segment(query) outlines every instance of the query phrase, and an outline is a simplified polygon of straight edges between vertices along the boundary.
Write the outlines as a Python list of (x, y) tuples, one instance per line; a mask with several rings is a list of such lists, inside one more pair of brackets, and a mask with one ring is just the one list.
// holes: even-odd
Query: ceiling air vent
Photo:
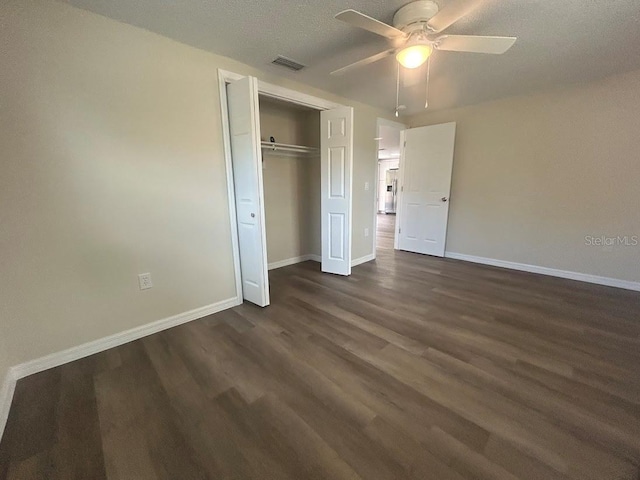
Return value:
[(273, 64), (287, 68), (294, 71), (299, 71), (305, 67), (305, 65), (299, 63), (293, 60), (283, 56), (279, 55), (276, 59), (272, 61), (272, 65)]

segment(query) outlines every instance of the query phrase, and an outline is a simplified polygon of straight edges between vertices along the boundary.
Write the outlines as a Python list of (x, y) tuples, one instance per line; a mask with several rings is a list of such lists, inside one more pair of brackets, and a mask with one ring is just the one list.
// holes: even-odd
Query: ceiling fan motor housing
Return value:
[(408, 4), (398, 10), (393, 17), (393, 23), (394, 27), (409, 33), (416, 29), (422, 29), (427, 22), (438, 12), (438, 6), (434, 1), (428, 0), (419, 0)]
[(364, 29), (388, 39), (394, 44), (392, 48), (358, 61), (331, 73), (337, 75), (353, 68), (364, 66), (394, 55), (399, 64), (407, 68), (416, 68), (426, 62), (434, 49), (444, 51), (489, 54), (502, 54), (511, 48), (517, 39), (516, 37), (496, 36), (460, 35), (450, 34), (440, 35), (440, 33), (475, 9), (479, 3), (471, 0), (450, 0), (440, 12), (437, 3), (431, 0), (417, 0), (405, 5), (396, 12), (393, 19), (394, 26), (388, 25), (374, 18), (352, 9), (345, 10), (336, 15), (336, 18), (358, 28)]

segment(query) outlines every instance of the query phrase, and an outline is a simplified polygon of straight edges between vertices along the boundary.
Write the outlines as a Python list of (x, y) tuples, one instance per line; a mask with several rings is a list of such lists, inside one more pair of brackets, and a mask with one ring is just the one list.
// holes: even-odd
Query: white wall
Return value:
[(377, 119), (375, 115), (368, 115), (362, 110), (354, 110), (354, 147), (353, 152), (354, 158), (353, 173), (352, 206), (353, 210), (352, 227), (352, 260), (356, 260), (362, 257), (373, 253), (373, 234), (375, 236), (374, 211), (376, 191), (375, 187), (377, 159), (377, 146), (375, 140), (377, 133)]
[(640, 159), (640, 70), (596, 82), (529, 96), (511, 98), (459, 109), (432, 113), (408, 119), (412, 127), (455, 121), (457, 125), (447, 249), (454, 252), (632, 281), (640, 281), (640, 246), (599, 247), (586, 245), (585, 236), (640, 235)]
[[(0, 65), (2, 172), (0, 179), (0, 316), (6, 337), (8, 364), (14, 365), (163, 318), (233, 297), (235, 292), (216, 68), (254, 75), (277, 84), (354, 106), (356, 122), (354, 185), (354, 258), (372, 252), (372, 237), (364, 238), (363, 227), (373, 227), (373, 189), (364, 193), (363, 182), (374, 183), (376, 119), (382, 112), (291, 82), (267, 75), (234, 61), (187, 46), (146, 31), (56, 2), (7, 0), (0, 5)], [(137, 273), (152, 272), (154, 289), (138, 291)]]

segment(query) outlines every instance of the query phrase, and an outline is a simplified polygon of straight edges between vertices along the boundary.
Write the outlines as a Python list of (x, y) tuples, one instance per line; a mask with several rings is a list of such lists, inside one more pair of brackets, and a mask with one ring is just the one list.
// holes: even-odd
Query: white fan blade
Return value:
[(452, 0), (446, 4), (444, 8), (441, 10), (426, 23), (429, 29), (436, 33), (445, 29), (457, 21), (470, 13), (482, 4), (484, 0)]
[(394, 54), (396, 50), (395, 49), (391, 49), (379, 53), (356, 62), (331, 72), (331, 75), (341, 75), (349, 70), (353, 69), (369, 64), (373, 63), (385, 58)]
[(394, 39), (407, 36), (406, 34), (400, 30), (393, 27), (352, 9), (348, 9), (337, 14), (335, 18), (356, 27), (364, 29), (390, 39)]
[(517, 39), (516, 37), (483, 36), (461, 35), (444, 35), (435, 40), (435, 46), (438, 50), (462, 52), (493, 54), (502, 54), (511, 48)]

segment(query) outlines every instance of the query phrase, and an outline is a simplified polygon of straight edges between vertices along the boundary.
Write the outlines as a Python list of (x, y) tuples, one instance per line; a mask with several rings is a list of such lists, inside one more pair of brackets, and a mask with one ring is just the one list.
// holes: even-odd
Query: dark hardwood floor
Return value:
[(392, 214), (388, 215), (379, 213), (377, 216), (377, 225), (376, 240), (377, 256), (381, 253), (387, 254), (392, 253), (394, 240), (396, 215)]
[(271, 271), (272, 305), (264, 310), (247, 304), (18, 381), (7, 429), (0, 445), (0, 478), (5, 479), (396, 479), (445, 480), (482, 479), (589, 480), (637, 479), (640, 456), (640, 297), (637, 293), (455, 261), (392, 251), (392, 216), (381, 216), (378, 259), (355, 268), (350, 278), (321, 274), (317, 263), (309, 262)]

